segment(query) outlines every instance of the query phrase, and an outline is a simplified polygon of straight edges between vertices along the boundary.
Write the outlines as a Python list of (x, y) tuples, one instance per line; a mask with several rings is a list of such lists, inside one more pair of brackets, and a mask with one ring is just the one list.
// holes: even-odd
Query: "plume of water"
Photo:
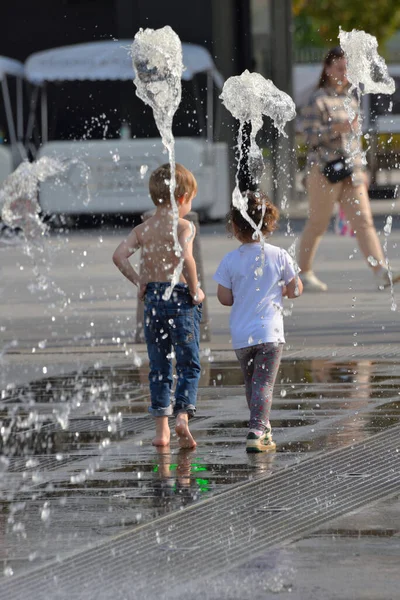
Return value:
[(181, 101), (181, 80), (183, 69), (181, 41), (178, 36), (169, 25), (157, 30), (150, 29), (140, 30), (135, 36), (132, 46), (132, 58), (136, 76), (134, 82), (136, 86), (136, 95), (152, 108), (156, 124), (159, 130), (164, 144), (169, 151), (174, 145), (174, 140), (172, 132), (172, 123), (174, 115)]
[[(178, 36), (168, 25), (160, 29), (140, 29), (135, 36), (131, 50), (135, 77), (136, 93), (139, 98), (152, 108), (155, 121), (161, 136), (164, 145), (168, 152), (171, 172), (171, 177), (169, 183), (171, 204), (174, 220), (173, 230), (174, 240), (174, 249), (177, 256), (181, 256), (181, 249), (178, 239), (178, 208), (175, 198), (175, 144), (172, 129), (173, 118), (181, 100), (181, 80), (183, 69), (181, 41)], [(174, 285), (179, 281), (180, 271), (176, 268), (168, 295), (171, 295)]]
[[(240, 76), (230, 77), (225, 83), (220, 97), (224, 105), (239, 122), (238, 145), (239, 151), (238, 166), (236, 176), (236, 184), (232, 197), (233, 206), (239, 209), (244, 218), (250, 223), (254, 230), (254, 240), (258, 237), (264, 246), (265, 241), (262, 232), (262, 225), (266, 207), (262, 207), (259, 224), (255, 222), (248, 214), (248, 198), (242, 194), (239, 188), (239, 167), (242, 160), (243, 129), (246, 122), (251, 123), (250, 144), (248, 155), (249, 171), (254, 181), (258, 185), (263, 174), (264, 166), (262, 152), (256, 141), (257, 134), (263, 125), (263, 116), (271, 118), (279, 133), (285, 136), (284, 127), (288, 121), (292, 120), (296, 114), (295, 105), (291, 97), (277, 88), (272, 81), (265, 79), (262, 75), (245, 70)], [(256, 275), (262, 275), (265, 257), (262, 251), (262, 263)]]
[(296, 114), (294, 102), (291, 97), (277, 88), (272, 81), (266, 79), (258, 73), (251, 73), (246, 69), (241, 75), (230, 77), (225, 83), (220, 98), (225, 106), (240, 123), (238, 144), (241, 151), (243, 127), (246, 122), (250, 122), (251, 126), (249, 156), (249, 170), (254, 180), (259, 184), (264, 168), (262, 153), (256, 141), (256, 137), (263, 125), (263, 116), (269, 116), (281, 135), (286, 136), (284, 127), (288, 121), (293, 119)]
[(351, 84), (365, 94), (393, 94), (395, 90), (395, 82), (389, 75), (387, 66), (383, 58), (379, 55), (377, 49), (378, 47), (377, 38), (363, 31), (353, 29), (350, 33), (340, 29), (339, 36), (340, 44), (345, 54), (347, 66), (347, 78)]
[[(349, 137), (347, 149), (351, 162), (354, 158), (356, 153), (361, 152), (362, 162), (366, 164), (365, 152), (358, 150), (361, 146), (360, 140), (362, 133), (362, 118), (360, 107), (362, 94), (393, 94), (395, 90), (395, 82), (389, 75), (385, 61), (377, 52), (378, 45), (376, 37), (365, 32), (353, 29), (350, 33), (340, 29), (339, 34), (340, 45), (345, 53), (347, 77), (351, 85), (350, 92), (356, 89), (358, 100), (358, 120), (354, 135), (359, 138), (359, 142), (356, 146), (357, 150), (351, 153), (351, 135)], [(392, 304), (392, 310), (396, 310), (397, 306), (394, 300), (393, 284), (391, 270), (387, 253), (387, 239), (390, 234), (392, 217), (388, 216), (384, 230), (385, 238), (384, 250), (391, 290)], [(345, 104), (350, 123), (357, 116), (351, 106), (350, 93)]]
[[(353, 122), (356, 116), (358, 117), (357, 125), (355, 130), (355, 134), (359, 139), (362, 134), (362, 116), (360, 108), (361, 102), (361, 95), (371, 93), (378, 94), (393, 94), (395, 90), (395, 82), (389, 75), (387, 67), (383, 58), (379, 56), (377, 51), (378, 43), (375, 37), (363, 31), (353, 29), (351, 32), (346, 32), (340, 28), (339, 35), (340, 44), (345, 54), (347, 69), (347, 77), (351, 85), (348, 97), (344, 104), (349, 117), (349, 121)], [(358, 105), (358, 111), (357, 115), (354, 111), (351, 105), (351, 91), (357, 91)], [(356, 156), (351, 150), (351, 139), (349, 139), (347, 149), (351, 161)], [(361, 151), (362, 163), (366, 164), (365, 152)], [(360, 150), (355, 151), (356, 155)], [(361, 144), (357, 144), (358, 149)]]
[(263, 125), (262, 119), (263, 115), (270, 117), (281, 134), (286, 136), (284, 129), (286, 123), (294, 118), (296, 114), (294, 102), (290, 96), (276, 87), (271, 80), (266, 79), (258, 73), (251, 73), (247, 69), (239, 76), (230, 77), (224, 84), (220, 97), (228, 110), (241, 122), (250, 121), (253, 129), (252, 138), (254, 144), (256, 135)]

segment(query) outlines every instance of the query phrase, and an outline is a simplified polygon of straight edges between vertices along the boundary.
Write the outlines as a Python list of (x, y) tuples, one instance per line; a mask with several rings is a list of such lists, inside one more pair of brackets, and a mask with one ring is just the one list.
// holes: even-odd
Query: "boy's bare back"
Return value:
[[(175, 195), (176, 207), (178, 215), (177, 230), (174, 220), (174, 211), (171, 206), (169, 185), (170, 173), (170, 165), (164, 165), (155, 170), (150, 177), (149, 188), (151, 197), (156, 207), (155, 214), (142, 224), (133, 229), (129, 235), (118, 247), (113, 255), (113, 261), (126, 278), (139, 288), (139, 298), (143, 298), (146, 290), (146, 284), (154, 282), (169, 282), (178, 283), (175, 278), (179, 272), (179, 282), (187, 284), (194, 303), (198, 304), (202, 302), (205, 296), (199, 285), (196, 266), (193, 256), (193, 242), (196, 232), (194, 225), (183, 218), (190, 212), (193, 199), (197, 190), (197, 183), (192, 173), (177, 163), (176, 168), (176, 180)], [(129, 257), (141, 249), (140, 273), (136, 272), (129, 261)], [(176, 253), (176, 234), (181, 251)]]
[[(171, 281), (175, 270), (179, 264), (181, 257), (177, 256), (174, 248), (173, 225), (172, 216), (168, 215), (166, 218), (161, 218), (156, 214), (134, 229), (132, 233), (134, 233), (141, 250), (140, 268), (141, 280), (141, 284), (153, 282), (164, 282)], [(178, 223), (178, 238), (183, 252), (188, 242), (186, 241), (192, 234), (191, 223), (180, 217)], [(185, 276), (181, 273), (179, 281), (186, 284)]]

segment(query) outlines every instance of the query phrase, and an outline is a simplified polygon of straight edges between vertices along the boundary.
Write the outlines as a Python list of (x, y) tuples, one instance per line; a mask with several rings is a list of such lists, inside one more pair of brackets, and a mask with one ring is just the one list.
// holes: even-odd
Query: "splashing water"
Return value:
[[(52, 177), (56, 185), (70, 185), (77, 194), (86, 186), (81, 185), (82, 178), (88, 184), (90, 168), (80, 159), (62, 161), (48, 157), (43, 157), (34, 163), (24, 162), (9, 176), (0, 188), (0, 199), (1, 215), (4, 222), (8, 227), (21, 229), (23, 235), (22, 250), (33, 261), (33, 272), (36, 279), (36, 286), (29, 286), (30, 291), (55, 292), (63, 297), (60, 313), (69, 306), (65, 292), (56, 286), (49, 275), (52, 263), (46, 251), (48, 227), (41, 219), (38, 195), (40, 183)], [(60, 406), (51, 406), (48, 412), (36, 407), (33, 401), (29, 404), (29, 412), (9, 410), (1, 431), (2, 453), (12, 455), (18, 450), (12, 443), (14, 433), (33, 429), (39, 433), (43, 425), (48, 425), (49, 421), (57, 424), (64, 430), (68, 430), (70, 413), (87, 400), (90, 407), (89, 411), (108, 421), (108, 430), (111, 434), (116, 432), (117, 426), (122, 417), (112, 413), (111, 392), (108, 386), (91, 385), (88, 398), (83, 398), (80, 369), (75, 378), (74, 392), (71, 398), (65, 398), (63, 390), (54, 394)], [(90, 474), (99, 468), (108, 446), (108, 440), (104, 438), (98, 448), (100, 456), (86, 466), (85, 470), (71, 477), (71, 482), (82, 481)], [(7, 483), (7, 494), (10, 499), (20, 491), (20, 484), (24, 489), (28, 484), (30, 475), (32, 485), (46, 482), (46, 476), (39, 470), (30, 473), (26, 470), (26, 475), (21, 484), (17, 482), (11, 486)], [(0, 379), (2, 379), (1, 367), (6, 360), (6, 352), (19, 343), (15, 340), (0, 349)], [(50, 522), (50, 505), (46, 502), (40, 512), (40, 518), (45, 523)], [(0, 462), (0, 482), (9, 465), (7, 455)], [(39, 349), (46, 348), (47, 340), (42, 340), (37, 343)], [(56, 303), (48, 303), (52, 313), (56, 312)], [(32, 449), (28, 446), (22, 450), (28, 456)], [(135, 356), (133, 361), (139, 365), (140, 358)], [(47, 374), (47, 367), (43, 367), (43, 373)], [(84, 334), (73, 339), (85, 338)], [(26, 467), (32, 467), (28, 460)], [(86, 200), (90, 201), (89, 194)]]
[(264, 170), (264, 166), (262, 153), (256, 141), (256, 137), (263, 125), (263, 116), (270, 117), (281, 135), (287, 137), (284, 127), (288, 121), (293, 119), (296, 114), (294, 102), (291, 97), (277, 88), (272, 81), (266, 79), (258, 73), (251, 73), (246, 69), (241, 75), (230, 77), (225, 83), (220, 98), (225, 106), (240, 123), (239, 137), (240, 151), (244, 124), (250, 121), (251, 127), (249, 157), (249, 170), (255, 182), (259, 183)]
[[(387, 67), (383, 58), (379, 56), (377, 49), (378, 45), (376, 37), (365, 32), (353, 29), (350, 33), (340, 29), (339, 34), (340, 44), (345, 54), (347, 71), (347, 77), (351, 85), (347, 99), (344, 103), (351, 123), (358, 116), (357, 125), (355, 129), (355, 134), (360, 140), (362, 133), (362, 116), (360, 108), (362, 94), (393, 94), (395, 90), (395, 81), (389, 76)], [(357, 115), (351, 107), (351, 91), (357, 91), (358, 107)], [(347, 149), (351, 161), (360, 150), (350, 151), (353, 136), (349, 136)], [(362, 162), (366, 165), (366, 157), (365, 152), (361, 151)], [(358, 143), (357, 148), (362, 147)]]
[(393, 276), (391, 267), (389, 262), (388, 255), (388, 239), (391, 233), (393, 220), (392, 215), (387, 215), (385, 225), (383, 231), (385, 236), (385, 240), (383, 246), (384, 251), (387, 270), (388, 275), (390, 284), (391, 292), (391, 309), (393, 312), (397, 310), (397, 305), (395, 300), (393, 282)]
[(263, 125), (262, 119), (263, 115), (270, 117), (281, 134), (287, 136), (284, 130), (286, 123), (294, 118), (296, 114), (294, 102), (290, 96), (277, 88), (271, 80), (266, 80), (262, 75), (245, 70), (240, 76), (230, 77), (225, 83), (220, 97), (226, 107), (239, 122), (248, 121), (252, 123), (252, 142), (256, 145), (256, 135)]
[(261, 276), (263, 271), (265, 256), (264, 250), (265, 239), (262, 233), (262, 225), (266, 207), (262, 207), (260, 218), (258, 225), (247, 213), (248, 201), (247, 197), (243, 196), (239, 188), (239, 167), (242, 161), (243, 129), (246, 122), (251, 123), (250, 146), (248, 155), (249, 171), (255, 183), (259, 185), (264, 169), (264, 163), (261, 150), (256, 141), (256, 137), (263, 125), (263, 115), (271, 118), (279, 133), (286, 137), (284, 127), (288, 121), (293, 119), (296, 115), (295, 105), (291, 97), (277, 88), (272, 81), (265, 79), (262, 75), (245, 70), (240, 76), (230, 77), (225, 83), (220, 97), (224, 105), (239, 122), (238, 142), (239, 154), (236, 176), (236, 184), (232, 197), (233, 206), (237, 208), (254, 229), (253, 239), (259, 238), (262, 245), (261, 264), (257, 270), (256, 277)]
[(341, 46), (345, 54), (347, 66), (347, 77), (350, 83), (355, 87), (362, 90), (364, 94), (376, 93), (387, 94), (393, 94), (395, 90), (395, 81), (389, 76), (388, 69), (384, 60), (377, 52), (378, 43), (375, 37), (363, 31), (355, 30), (348, 32), (340, 29), (339, 37)]
[[(50, 269), (50, 262), (45, 252), (44, 240), (48, 231), (48, 227), (42, 220), (40, 216), (40, 206), (38, 200), (39, 184), (51, 178), (64, 174), (68, 168), (68, 164), (49, 157), (42, 157), (38, 161), (31, 163), (27, 161), (20, 164), (14, 172), (9, 175), (0, 188), (0, 201), (2, 221), (9, 227), (13, 229), (20, 229), (22, 233), (22, 249), (31, 261), (33, 273), (36, 282), (27, 287), (32, 292), (53, 292), (62, 297), (62, 311), (67, 305), (65, 294), (47, 275)], [(18, 413), (11, 416), (7, 431), (1, 431), (3, 446), (7, 443), (9, 433), (15, 429), (23, 428), (29, 426), (38, 426), (41, 422), (40, 413), (32, 408), (27, 419), (22, 418)], [(0, 353), (0, 363), (8, 349), (6, 345)]]
[[(50, 178), (64, 177), (70, 167), (81, 161), (62, 161), (48, 157), (43, 157), (32, 163), (26, 161), (20, 164), (17, 168), (5, 181), (0, 189), (0, 204), (2, 208), (1, 216), (4, 223), (12, 229), (20, 229), (23, 235), (23, 244), (22, 248), (24, 252), (32, 262), (32, 268), (36, 283), (32, 283), (28, 288), (31, 292), (51, 290), (61, 297), (65, 297), (64, 291), (60, 288), (46, 275), (50, 270), (51, 262), (45, 251), (44, 240), (48, 231), (48, 227), (40, 217), (40, 206), (38, 200), (39, 184)], [(68, 305), (64, 299), (62, 310)]]
[[(45, 156), (32, 163), (26, 161), (20, 164), (14, 172), (9, 175), (0, 188), (0, 197), (1, 217), (4, 224), (12, 229), (20, 230), (22, 234), (21, 244), (23, 252), (31, 260), (34, 279), (27, 287), (31, 293), (46, 293), (48, 299), (54, 294), (60, 299), (61, 303), (58, 307), (60, 314), (68, 307), (68, 300), (64, 291), (53, 280), (49, 275), (51, 268), (51, 259), (44, 243), (49, 229), (40, 216), (40, 206), (38, 200), (39, 184), (53, 177), (56, 184), (69, 184), (74, 190), (77, 183), (76, 195), (82, 192), (82, 187), (78, 181), (83, 179), (86, 183), (85, 189), (87, 193), (85, 197), (88, 203), (90, 199), (88, 184), (90, 168), (79, 159), (64, 161)], [(53, 302), (50, 306), (53, 313), (57, 306)], [(0, 357), (0, 361), (8, 348), (4, 347)]]
[[(389, 76), (387, 65), (384, 60), (377, 52), (378, 45), (376, 37), (365, 32), (353, 29), (350, 33), (340, 29), (339, 34), (340, 44), (345, 54), (347, 77), (351, 85), (347, 99), (344, 104), (348, 114), (349, 122), (353, 122), (356, 115), (351, 106), (351, 92), (356, 89), (358, 101), (358, 121), (354, 133), (358, 140), (355, 151), (351, 152), (352, 136), (349, 136), (346, 149), (351, 162), (360, 151), (363, 165), (367, 164), (366, 154), (361, 148), (362, 124), (362, 116), (360, 108), (362, 94), (393, 94), (395, 90), (395, 80)], [(384, 229), (385, 242), (383, 247), (391, 290), (391, 311), (398, 310), (394, 299), (393, 280), (387, 252), (387, 241), (391, 231), (392, 217), (388, 215)]]
[(39, 183), (65, 172), (67, 165), (56, 159), (42, 156), (38, 161), (31, 163), (26, 161), (20, 164), (15, 171), (8, 176), (0, 189), (0, 205), (2, 209), (1, 216), (4, 223), (12, 229), (21, 229), (23, 236), (23, 250), (32, 262), (36, 285), (31, 285), (29, 289), (33, 292), (37, 289), (43, 291), (51, 288), (59, 295), (63, 296), (64, 292), (52, 283), (43, 271), (49, 270), (48, 261), (44, 255), (43, 239), (49, 229), (40, 217), (40, 206), (38, 200)]
[(0, 205), (2, 205), (2, 221), (11, 228), (21, 228), (26, 240), (32, 243), (41, 238), (47, 232), (47, 227), (40, 218), (40, 206), (38, 202), (38, 189), (39, 183), (65, 171), (66, 165), (55, 159), (44, 157), (33, 163), (23, 162), (17, 168), (5, 181), (0, 190)]
[[(21, 229), (26, 242), (30, 244), (40, 245), (43, 237), (49, 229), (40, 217), (41, 208), (38, 201), (39, 184), (50, 178), (57, 178), (57, 184), (68, 184), (78, 196), (84, 190), (83, 204), (87, 205), (90, 201), (89, 177), (90, 173), (90, 167), (80, 159), (74, 159), (63, 161), (45, 156), (32, 163), (25, 161), (19, 165), (15, 171), (8, 176), (0, 189), (0, 206), (2, 206), (1, 218), (6, 225), (13, 229)], [(83, 179), (84, 185), (80, 185)]]
[[(181, 256), (181, 247), (178, 240), (178, 224), (179, 214), (174, 192), (176, 184), (175, 177), (175, 143), (172, 128), (173, 118), (181, 100), (181, 80), (183, 68), (181, 43), (179, 37), (168, 25), (160, 29), (141, 29), (136, 33), (131, 50), (135, 77), (136, 95), (152, 108), (155, 121), (161, 136), (164, 145), (168, 152), (171, 172), (171, 177), (169, 182), (170, 196), (173, 218), (174, 251), (177, 256)], [(164, 295), (168, 298), (171, 296), (174, 285), (180, 280), (179, 264), (173, 275), (170, 287)]]
[(166, 27), (156, 30), (151, 29), (141, 30), (136, 34), (132, 46), (132, 56), (136, 77), (134, 81), (137, 96), (152, 108), (156, 124), (159, 130), (164, 144), (168, 150), (173, 152), (174, 146), (174, 138), (172, 132), (172, 123), (174, 115), (181, 101), (181, 80), (183, 69), (181, 41), (178, 36), (170, 27)]

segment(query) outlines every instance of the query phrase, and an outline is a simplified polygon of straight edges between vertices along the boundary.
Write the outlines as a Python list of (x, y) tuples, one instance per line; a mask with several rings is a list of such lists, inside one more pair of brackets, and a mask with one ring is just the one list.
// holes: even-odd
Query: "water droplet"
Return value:
[(385, 236), (389, 236), (391, 232), (392, 226), (392, 222), (393, 220), (391, 215), (388, 215), (386, 219), (386, 223), (383, 229)]
[(49, 503), (47, 502), (45, 502), (41, 510), (41, 517), (42, 521), (47, 522), (50, 516), (50, 510)]

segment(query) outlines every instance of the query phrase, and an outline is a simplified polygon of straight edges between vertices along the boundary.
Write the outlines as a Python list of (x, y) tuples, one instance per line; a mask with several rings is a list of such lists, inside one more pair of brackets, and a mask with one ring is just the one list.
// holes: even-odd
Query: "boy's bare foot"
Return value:
[(163, 416), (161, 417), (156, 417), (156, 435), (152, 442), (153, 446), (168, 446), (170, 442), (170, 431), (168, 421), (168, 416)]
[(190, 432), (188, 424), (188, 417), (187, 413), (179, 413), (176, 418), (175, 430), (178, 437), (178, 441), (181, 448), (195, 448), (197, 444)]
[(153, 438), (152, 443), (153, 446), (162, 447), (168, 446), (170, 443), (170, 438), (156, 436), (156, 437)]
[(153, 446), (162, 447), (168, 446), (170, 443), (170, 435), (166, 436), (159, 436), (157, 435), (153, 438), (152, 443)]

